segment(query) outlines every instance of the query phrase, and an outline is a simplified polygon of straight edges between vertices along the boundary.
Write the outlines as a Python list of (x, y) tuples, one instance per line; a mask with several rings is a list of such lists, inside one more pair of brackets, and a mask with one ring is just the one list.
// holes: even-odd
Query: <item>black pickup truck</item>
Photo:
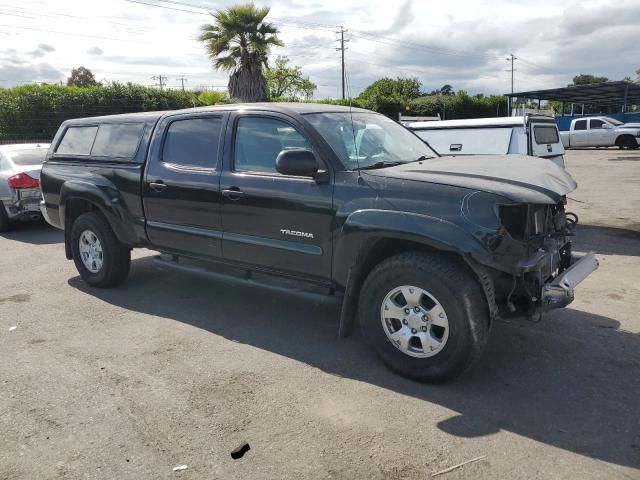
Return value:
[(41, 174), (42, 212), (50, 224), (64, 230), (66, 257), (73, 260), (83, 280), (96, 287), (111, 287), (123, 281), (129, 272), (131, 248), (144, 247), (159, 251), (158, 265), (213, 275), (241, 270), (244, 279), (254, 275), (287, 278), (285, 285), (308, 286), (310, 290), (336, 296), (342, 301), (340, 333), (346, 335), (357, 317), (364, 336), (388, 366), (406, 376), (427, 381), (441, 381), (459, 374), (477, 359), (486, 342), (493, 320), (499, 316), (530, 315), (570, 304), (576, 285), (598, 267), (592, 253), (577, 259), (571, 252), (570, 236), (577, 219), (565, 211), (566, 195), (577, 186), (567, 173), (548, 160), (525, 156), (483, 157), (440, 157), (413, 133), (384, 116), (365, 110), (318, 104), (239, 104), (168, 112), (141, 113), (64, 121), (51, 145)]

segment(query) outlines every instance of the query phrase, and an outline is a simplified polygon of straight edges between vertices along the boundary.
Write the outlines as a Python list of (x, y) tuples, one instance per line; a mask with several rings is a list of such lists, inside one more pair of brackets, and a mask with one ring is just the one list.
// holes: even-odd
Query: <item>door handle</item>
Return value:
[(150, 188), (154, 191), (159, 193), (165, 191), (168, 187), (167, 185), (160, 180), (158, 181), (149, 183)]
[(235, 201), (245, 196), (245, 193), (241, 191), (238, 187), (229, 187), (231, 188), (222, 190), (222, 193), (223, 197), (227, 198), (230, 200)]

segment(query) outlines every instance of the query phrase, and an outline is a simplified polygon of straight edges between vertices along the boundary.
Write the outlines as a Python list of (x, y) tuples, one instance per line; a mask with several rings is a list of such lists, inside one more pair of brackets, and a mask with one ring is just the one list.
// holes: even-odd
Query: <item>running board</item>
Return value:
[[(213, 270), (198, 263), (183, 260), (183, 257), (178, 257), (171, 255), (163, 255), (153, 257), (153, 265), (162, 270), (170, 270), (202, 276), (217, 281), (226, 282), (237, 285), (250, 286), (281, 293), (294, 295), (312, 301), (329, 304), (333, 303), (338, 304), (342, 303), (343, 295), (339, 293), (324, 292), (322, 288), (302, 281), (284, 280), (277, 276), (261, 273), (256, 273), (246, 270), (221, 266), (219, 270)], [(266, 277), (270, 283), (261, 282), (255, 278)], [(296, 286), (277, 285), (276, 283), (286, 282)], [(305, 285), (309, 285), (309, 289), (300, 288), (301, 283)]]

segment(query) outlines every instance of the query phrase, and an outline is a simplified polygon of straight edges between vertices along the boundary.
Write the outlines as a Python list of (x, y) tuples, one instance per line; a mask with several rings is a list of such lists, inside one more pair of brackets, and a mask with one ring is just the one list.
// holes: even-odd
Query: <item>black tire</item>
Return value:
[[(130, 267), (130, 250), (118, 240), (104, 216), (97, 211), (82, 214), (73, 223), (70, 237), (73, 260), (78, 271), (85, 282), (95, 287), (105, 288), (114, 286), (124, 281), (128, 274)], [(80, 252), (80, 237), (84, 231), (92, 232), (99, 240), (102, 250), (102, 265), (97, 272), (90, 271), (83, 262)]]
[(620, 149), (627, 150), (637, 149), (638, 147), (638, 142), (633, 136), (629, 135), (626, 135), (619, 137), (616, 143)]
[(1, 201), (0, 203), (0, 232), (7, 232), (13, 229), (15, 224), (9, 218), (5, 207)]
[[(359, 302), (359, 316), (361, 329), (366, 340), (390, 369), (406, 377), (425, 382), (442, 382), (453, 378), (468, 369), (480, 356), (488, 340), (490, 323), (488, 305), (479, 282), (466, 268), (456, 261), (439, 255), (419, 252), (408, 252), (393, 256), (377, 265), (369, 274), (362, 287)], [(381, 310), (386, 296), (394, 289), (404, 285), (411, 285), (425, 290), (439, 302), (446, 313), (449, 325), (448, 338), (437, 354), (425, 358), (417, 358), (403, 352), (388, 338), (382, 323)]]

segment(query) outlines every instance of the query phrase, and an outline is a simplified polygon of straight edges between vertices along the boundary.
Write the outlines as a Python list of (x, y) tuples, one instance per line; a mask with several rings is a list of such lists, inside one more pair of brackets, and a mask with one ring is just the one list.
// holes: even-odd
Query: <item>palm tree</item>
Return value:
[(213, 61), (215, 68), (231, 72), (228, 86), (230, 96), (248, 102), (263, 101), (267, 99), (267, 86), (262, 71), (263, 66), (268, 69), (268, 54), (271, 46), (283, 46), (282, 42), (277, 36), (278, 31), (272, 24), (263, 21), (271, 9), (267, 8), (258, 8), (252, 3), (217, 10), (211, 14), (216, 21), (212, 24), (203, 25), (198, 40), (204, 43), (208, 55)]

